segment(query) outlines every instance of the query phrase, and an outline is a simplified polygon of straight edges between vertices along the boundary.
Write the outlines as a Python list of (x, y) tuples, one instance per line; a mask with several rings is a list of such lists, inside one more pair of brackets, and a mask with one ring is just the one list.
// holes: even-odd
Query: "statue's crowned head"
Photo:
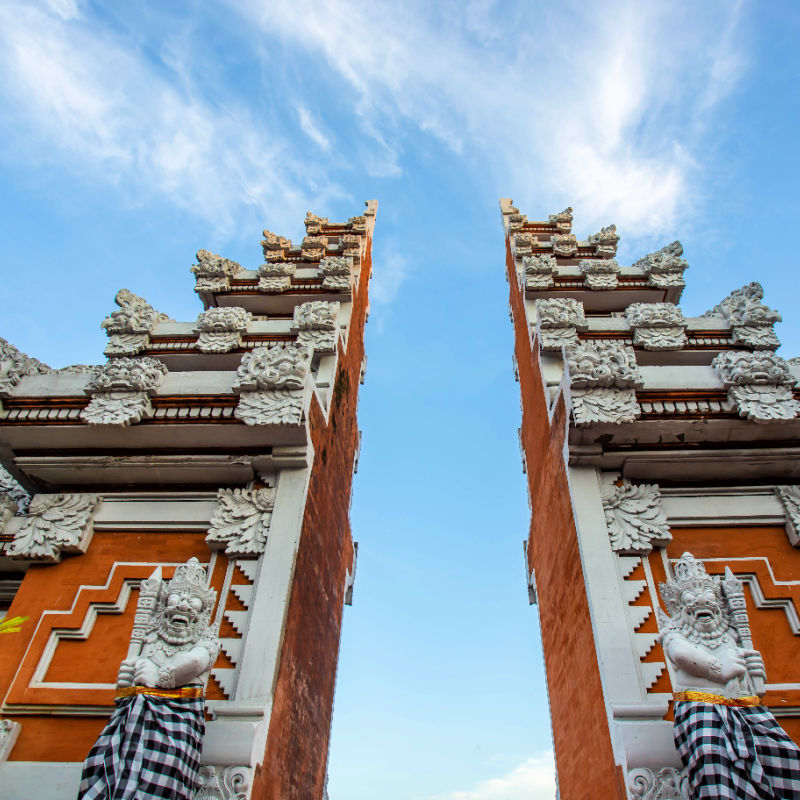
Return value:
[(727, 629), (728, 623), (720, 584), (718, 580), (708, 575), (703, 563), (687, 552), (673, 565), (674, 577), (659, 586), (661, 594), (674, 625), (681, 628), (685, 634), (695, 638), (707, 639), (719, 636)]
[(157, 623), (157, 634), (169, 644), (178, 645), (198, 640), (209, 624), (216, 597), (216, 591), (206, 586), (206, 571), (196, 558), (191, 558), (187, 563), (177, 567), (173, 577), (162, 591), (162, 604)]

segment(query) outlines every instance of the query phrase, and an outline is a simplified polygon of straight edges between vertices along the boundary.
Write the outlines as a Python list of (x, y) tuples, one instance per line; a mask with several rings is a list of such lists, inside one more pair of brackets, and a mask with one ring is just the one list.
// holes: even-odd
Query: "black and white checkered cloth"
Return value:
[(675, 701), (674, 741), (688, 773), (691, 800), (703, 800), (707, 798), (730, 800), (800, 800), (800, 749), (785, 733), (769, 710), (763, 706), (747, 707), (733, 707), (700, 702)]
[(200, 756), (205, 727), (203, 698), (173, 699), (142, 694), (136, 694), (116, 701), (116, 708), (85, 761), (77, 800), (192, 800), (199, 782)]

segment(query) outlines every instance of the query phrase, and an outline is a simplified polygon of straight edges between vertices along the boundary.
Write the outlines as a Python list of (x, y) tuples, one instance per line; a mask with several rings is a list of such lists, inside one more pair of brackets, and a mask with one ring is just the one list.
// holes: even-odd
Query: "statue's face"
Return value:
[(722, 624), (722, 611), (714, 590), (709, 588), (698, 592), (684, 591), (681, 597), (682, 603), (681, 619), (684, 625), (692, 628), (699, 633), (711, 633), (719, 629)]
[(187, 590), (178, 592), (172, 592), (168, 595), (163, 613), (159, 632), (166, 641), (172, 644), (181, 644), (193, 640), (197, 635), (204, 608), (203, 600), (198, 596)]

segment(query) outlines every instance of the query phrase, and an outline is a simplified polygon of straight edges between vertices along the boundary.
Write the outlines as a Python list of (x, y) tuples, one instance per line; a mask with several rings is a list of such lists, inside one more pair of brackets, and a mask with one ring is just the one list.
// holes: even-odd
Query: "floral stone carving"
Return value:
[(312, 301), (295, 306), (294, 312), (293, 327), (299, 330), (298, 343), (320, 352), (333, 352), (335, 348), (337, 323), (340, 302)]
[(346, 234), (339, 237), (339, 249), (340, 257), (346, 257), (351, 258), (355, 261), (360, 260), (361, 250), (361, 241), (358, 235)]
[(724, 351), (715, 357), (712, 364), (728, 392), (728, 399), (737, 406), (740, 416), (756, 421), (768, 421), (794, 418), (800, 408), (800, 404), (794, 399), (792, 389), (797, 382), (786, 361), (769, 350), (751, 351)]
[(588, 242), (594, 249), (596, 254), (608, 258), (612, 258), (616, 255), (617, 245), (620, 238), (616, 233), (616, 225), (610, 225), (602, 228), (598, 233), (593, 234), (588, 237)]
[(621, 424), (635, 421), (641, 414), (641, 410), (636, 398), (635, 391), (631, 389), (601, 388), (594, 389), (573, 389), (571, 393), (573, 415), (577, 425), (584, 426), (602, 423), (608, 423)]
[(89, 545), (93, 532), (92, 520), (100, 498), (93, 494), (37, 494), (31, 501), (28, 516), (15, 536), (10, 555), (16, 558), (38, 560), (53, 563), (60, 561), (62, 553), (85, 553)]
[(362, 215), (352, 217), (348, 218), (346, 225), (355, 233), (362, 234), (366, 233), (366, 217)]
[(622, 555), (648, 555), (654, 547), (668, 544), (672, 539), (667, 519), (661, 505), (661, 496), (657, 485), (651, 484), (634, 485), (626, 480), (620, 484), (605, 485), (601, 490), (601, 497), (612, 550)]
[(536, 240), (530, 233), (522, 233), (518, 232), (514, 234), (513, 241), (513, 249), (516, 258), (523, 258), (532, 254), (532, 248)]
[(135, 358), (122, 357), (108, 361), (97, 370), (85, 391), (93, 396), (88, 406), (81, 411), (81, 418), (90, 424), (126, 426), (138, 422), (153, 411), (149, 397), (156, 393), (159, 383), (168, 370), (162, 362), (151, 357)]
[(305, 236), (301, 244), (301, 253), (304, 260), (317, 260), (324, 257), (327, 247), (327, 237), (323, 236)]
[(305, 222), (305, 226), (307, 234), (312, 236), (319, 235), (322, 231), (322, 227), (329, 225), (329, 218), (320, 217), (311, 212), (307, 212)]
[(207, 765), (201, 767), (200, 787), (192, 800), (247, 800), (251, 779), (252, 769), (248, 766), (213, 766)]
[(121, 289), (114, 298), (119, 308), (111, 313), (100, 325), (109, 335), (109, 343), (104, 352), (107, 357), (115, 356), (134, 355), (149, 346), (149, 333), (157, 322), (171, 321), (168, 315), (159, 312), (149, 305), (145, 299), (125, 289)]
[(211, 518), (206, 541), (212, 548), (224, 548), (226, 555), (233, 557), (256, 557), (264, 552), (277, 490), (270, 488), (261, 489), (220, 489), (217, 496), (218, 506)]
[(680, 309), (674, 303), (635, 303), (628, 306), (625, 312), (627, 320), (634, 332), (634, 344), (643, 346), (647, 350), (661, 351), (682, 349), (686, 342), (686, 321)]
[(627, 780), (630, 797), (636, 800), (690, 800), (688, 777), (684, 771), (671, 767), (664, 767), (655, 772), (648, 768), (640, 767), (629, 770)]
[(226, 307), (211, 308), (201, 313), (198, 317), (196, 326), (199, 332), (196, 348), (204, 352), (222, 353), (240, 347), (242, 343), (242, 334), (246, 332), (248, 323), (252, 319), (252, 314), (241, 307)]
[(568, 258), (576, 255), (578, 248), (578, 242), (577, 237), (573, 234), (568, 234), (555, 234), (550, 238), (554, 255)]
[(51, 370), (47, 365), (24, 354), (6, 340), (0, 337), (0, 396), (7, 396), (8, 394), (23, 376), (46, 373)]
[(618, 277), (620, 270), (618, 262), (613, 259), (603, 259), (599, 260), (585, 259), (580, 261), (579, 268), (584, 277), (585, 285), (591, 290), (614, 289), (618, 287)]
[(553, 215), (549, 215), (549, 220), (550, 224), (554, 224), (559, 233), (570, 233), (573, 219), (572, 207), (568, 207), (563, 211)]
[(543, 350), (550, 351), (554, 350), (559, 351), (562, 347), (575, 345), (578, 341), (577, 330), (585, 330), (588, 326), (581, 303), (571, 298), (536, 299), (537, 322), (541, 346)]
[(275, 234), (265, 229), (263, 233), (264, 238), (261, 243), (265, 261), (270, 262), (279, 262), (285, 260), (289, 252), (292, 248), (292, 240)]
[(547, 254), (538, 256), (525, 256), (523, 259), (523, 265), (525, 277), (525, 288), (531, 290), (550, 288), (554, 285), (554, 281), (553, 277), (557, 272), (557, 264), (556, 259), (551, 255)]
[(600, 387), (628, 389), (643, 386), (634, 351), (631, 347), (608, 341), (599, 340), (582, 342), (568, 349), (567, 354), (571, 387), (580, 389)]
[(632, 266), (642, 269), (648, 280), (649, 285), (661, 288), (678, 287), (684, 287), (683, 273), (688, 267), (688, 263), (680, 257), (684, 252), (681, 243), (677, 240), (657, 251), (648, 254), (634, 262)]
[(337, 257), (323, 257), (320, 262), (319, 275), (323, 278), (322, 287), (331, 291), (347, 291), (350, 289), (352, 265), (352, 258), (348, 257), (339, 256)]
[(794, 547), (800, 547), (800, 486), (783, 485), (785, 486), (775, 486), (775, 491), (783, 506), (786, 516), (785, 528), (790, 542)]
[(230, 278), (242, 270), (241, 264), (204, 250), (199, 250), (196, 255), (198, 264), (191, 267), (191, 271), (196, 277), (195, 292), (220, 292), (230, 290)]
[(757, 282), (753, 282), (733, 292), (713, 309), (702, 316), (706, 317), (721, 316), (728, 321), (732, 329), (734, 342), (739, 342), (749, 347), (761, 349), (775, 349), (781, 345), (773, 329), (774, 323), (782, 320), (781, 315), (761, 302), (764, 294), (762, 286)]
[(267, 293), (279, 293), (290, 289), (292, 285), (292, 279), (296, 270), (296, 265), (291, 262), (276, 262), (272, 263), (266, 263), (259, 266), (259, 274), (258, 287), (259, 291)]
[(234, 414), (248, 425), (278, 424), (298, 424), (302, 421), (305, 380), (309, 369), (310, 353), (307, 347), (301, 343), (280, 343), (256, 348), (244, 356), (232, 388), (240, 393), (239, 403)]

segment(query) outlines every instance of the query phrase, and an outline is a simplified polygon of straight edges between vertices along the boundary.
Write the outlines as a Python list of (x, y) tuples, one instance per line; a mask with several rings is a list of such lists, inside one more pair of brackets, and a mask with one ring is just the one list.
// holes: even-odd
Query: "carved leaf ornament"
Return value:
[(212, 516), (206, 541), (210, 545), (224, 546), (227, 555), (237, 557), (255, 557), (264, 552), (275, 500), (275, 489), (222, 489), (218, 491), (218, 507)]
[(649, 554), (654, 547), (668, 544), (672, 539), (667, 519), (661, 505), (661, 496), (657, 486), (653, 484), (634, 485), (626, 481), (619, 485), (604, 486), (601, 491), (602, 502), (612, 550), (625, 555)]

